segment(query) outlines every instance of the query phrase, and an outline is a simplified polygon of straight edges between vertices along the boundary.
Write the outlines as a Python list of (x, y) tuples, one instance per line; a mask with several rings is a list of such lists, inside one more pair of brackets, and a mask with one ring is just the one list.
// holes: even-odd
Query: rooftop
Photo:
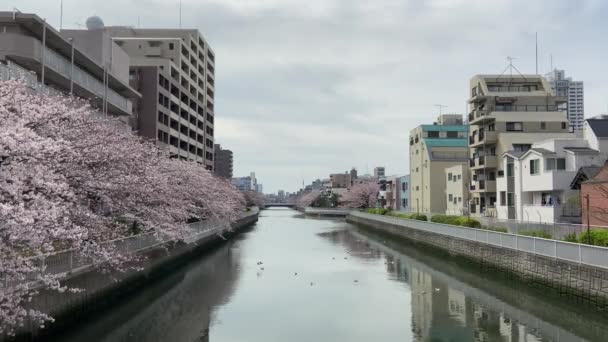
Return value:
[(586, 120), (593, 132), (598, 138), (608, 138), (608, 120), (606, 119), (588, 119)]
[(423, 131), (454, 131), (467, 132), (468, 130), (468, 125), (421, 125)]

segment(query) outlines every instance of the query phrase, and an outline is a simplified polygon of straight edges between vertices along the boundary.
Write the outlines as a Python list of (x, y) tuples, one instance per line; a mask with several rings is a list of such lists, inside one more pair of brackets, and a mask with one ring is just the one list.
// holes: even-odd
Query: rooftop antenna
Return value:
[(535, 35), (535, 72), (538, 76), (538, 32), (536, 32)]
[(512, 81), (513, 74), (513, 70), (515, 70), (520, 76), (526, 80), (526, 78), (513, 64), (513, 60), (517, 58), (516, 57), (508, 56), (505, 58), (507, 59), (509, 64), (507, 66), (505, 69), (498, 78), (499, 78), (506, 75), (505, 74), (509, 69), (509, 73), (510, 81)]
[(61, 31), (62, 28), (63, 18), (63, 0), (61, 0), (60, 3), (60, 23), (59, 27)]
[(440, 117), (442, 114), (442, 110), (443, 108), (447, 108), (448, 107), (447, 105), (439, 104), (435, 104), (434, 106), (439, 108), (439, 113)]

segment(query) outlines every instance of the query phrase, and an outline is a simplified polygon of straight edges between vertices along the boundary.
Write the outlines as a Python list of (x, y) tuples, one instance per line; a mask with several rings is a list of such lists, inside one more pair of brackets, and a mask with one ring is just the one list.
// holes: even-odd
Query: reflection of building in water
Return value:
[(433, 304), (432, 301), (432, 293), (433, 289), (432, 284), (432, 279), (430, 275), (422, 272), (415, 268), (410, 269), (410, 279), (412, 307), (412, 330), (416, 338), (422, 340), (427, 340), (429, 336), (429, 333), (432, 321)]
[(168, 275), (160, 281), (151, 283), (138, 295), (133, 297), (112, 312), (112, 320), (107, 322), (100, 322), (99, 326), (86, 330), (87, 336), (76, 336), (69, 341), (85, 341), (90, 339), (107, 342), (130, 342), (135, 340), (148, 342), (175, 341), (208, 341), (209, 326), (216, 307), (227, 302), (234, 292), (240, 273), (240, 255), (227, 244), (173, 274)]
[(448, 312), (451, 317), (455, 320), (459, 322), (464, 326), (467, 325), (465, 308), (466, 310), (466, 298), (465, 294), (458, 290), (450, 288), (448, 288)]

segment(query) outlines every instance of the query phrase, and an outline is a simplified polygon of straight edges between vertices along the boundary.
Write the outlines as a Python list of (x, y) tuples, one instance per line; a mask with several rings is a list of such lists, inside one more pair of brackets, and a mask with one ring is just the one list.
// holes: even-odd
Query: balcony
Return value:
[(470, 164), (469, 164), (471, 169), (495, 168), (496, 168), (498, 164), (498, 160), (496, 156), (494, 155), (485, 155), (483, 156), (474, 156), (474, 157), (470, 159)]
[(469, 114), (468, 119), (470, 125), (478, 125), (483, 124), (487, 122), (493, 121), (495, 118), (491, 116), (491, 111), (490, 111), (486, 109), (475, 109)]
[(494, 180), (480, 180), (476, 181), (472, 181), (471, 183), (470, 190), (472, 192), (496, 192), (496, 181)]
[(483, 131), (477, 133), (479, 134), (472, 136), (469, 137), (469, 142), (471, 147), (475, 147), (480, 145), (495, 144), (497, 141), (497, 135), (498, 135), (496, 131)]

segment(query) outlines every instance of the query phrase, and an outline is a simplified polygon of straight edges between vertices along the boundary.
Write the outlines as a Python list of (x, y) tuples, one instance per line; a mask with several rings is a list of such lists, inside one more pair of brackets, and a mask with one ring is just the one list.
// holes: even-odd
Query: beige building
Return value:
[(346, 172), (347, 173), (339, 174), (330, 174), (331, 187), (334, 188), (346, 188), (350, 187), (351, 183), (351, 177), (350, 173)]
[[(130, 85), (142, 94), (142, 99), (136, 102), (134, 110), (136, 117), (132, 124), (139, 134), (147, 138), (155, 140), (158, 145), (167, 149), (174, 157), (196, 161), (212, 171), (214, 164), (214, 82), (215, 54), (200, 32), (194, 29), (141, 29), (121, 26), (101, 27), (86, 30), (62, 30), (63, 35), (74, 39), (76, 45), (92, 55), (107, 54), (114, 55), (114, 44), (127, 54), (130, 60), (129, 77)], [(111, 41), (110, 48), (99, 48), (107, 41)]]
[(411, 211), (426, 213), (445, 213), (447, 209), (447, 198), (445, 194), (446, 182), (445, 169), (459, 165), (466, 165), (468, 159), (467, 142), (468, 127), (462, 123), (462, 115), (442, 115), (434, 124), (422, 125), (410, 131), (410, 195), (409, 206)]
[(470, 130), (469, 142), (470, 152), (471, 202), (469, 206), (471, 214), (495, 216), (496, 194), (496, 178), (503, 176), (502, 154), (508, 151), (528, 151), (533, 143), (551, 138), (566, 138), (571, 137), (566, 111), (567, 107), (566, 98), (555, 96), (550, 85), (541, 75), (477, 75), (470, 80), (469, 118)]
[(445, 176), (446, 182), (445, 195), (447, 203), (446, 214), (451, 215), (462, 215), (467, 213), (467, 206), (466, 204), (469, 198), (469, 170), (466, 163), (453, 166), (445, 169)]

